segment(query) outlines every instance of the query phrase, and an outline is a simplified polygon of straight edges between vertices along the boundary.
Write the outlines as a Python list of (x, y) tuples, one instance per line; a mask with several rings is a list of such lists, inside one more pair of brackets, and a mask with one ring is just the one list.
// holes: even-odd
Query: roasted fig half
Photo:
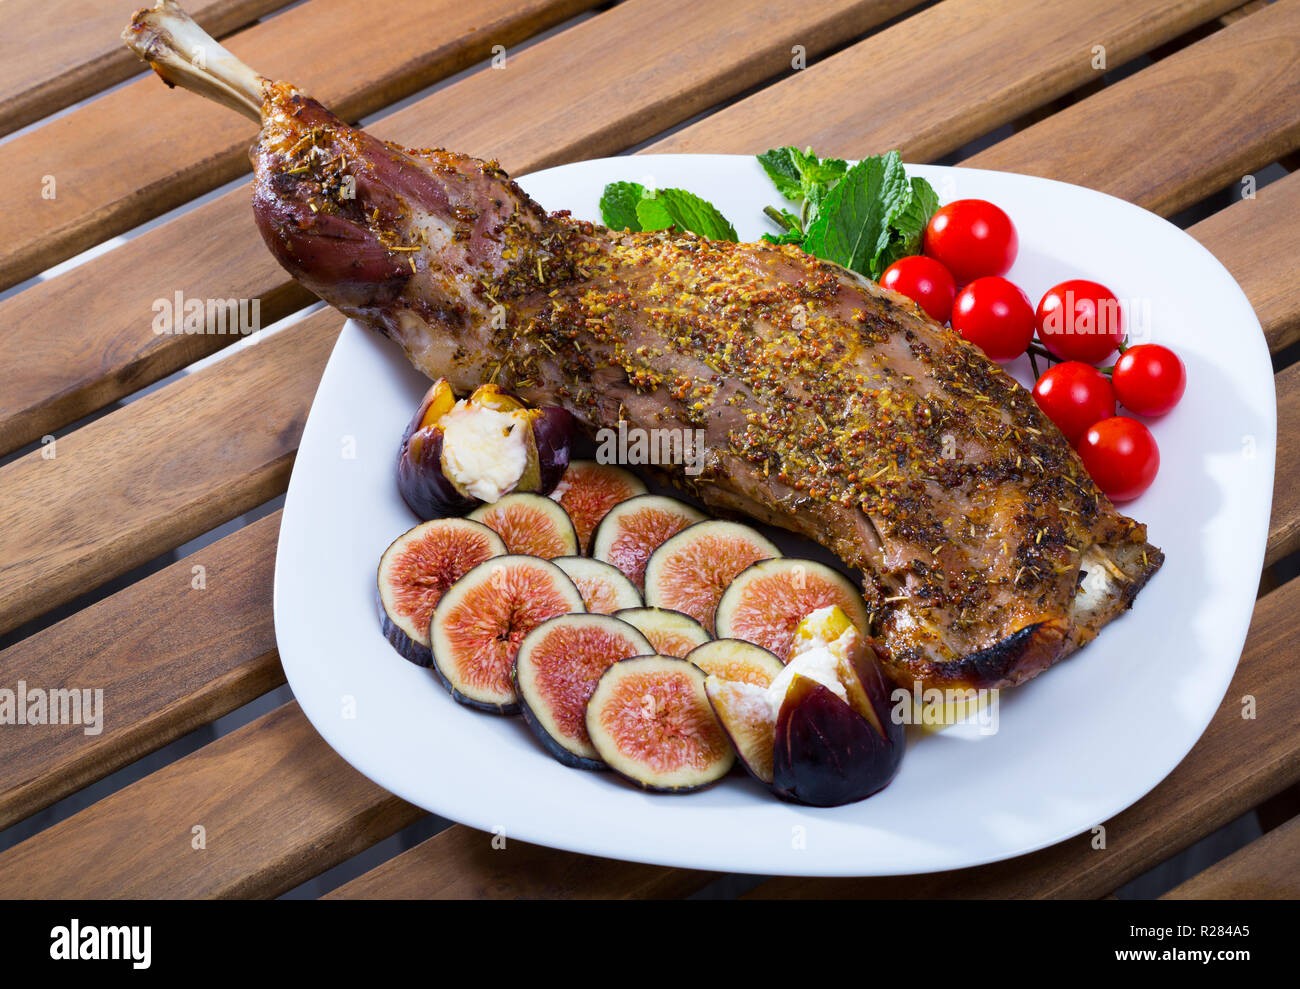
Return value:
[(769, 540), (750, 527), (735, 522), (713, 519), (693, 524), (667, 539), (649, 556), (644, 575), (646, 605), (680, 611), (696, 619), (711, 634), (714, 629), (714, 615), (721, 596), (738, 574), (757, 561), (781, 556), (779, 549)]
[(589, 552), (592, 534), (602, 519), (616, 504), (647, 492), (646, 485), (636, 476), (625, 469), (588, 460), (576, 460), (571, 462), (550, 495), (565, 508), (576, 528), (581, 552)]
[(434, 670), (456, 700), (476, 709), (503, 714), (518, 714), (518, 702), (513, 683), (513, 666), (522, 638), (543, 622), (558, 615), (584, 611), (580, 593), (566, 574), (551, 562), (533, 556), (507, 555), (487, 560), (467, 573), (443, 595), (433, 613), (429, 632)]
[(553, 560), (574, 582), (581, 593), (587, 612), (608, 615), (620, 610), (638, 608), (642, 605), (641, 595), (628, 578), (613, 566), (588, 557), (576, 556), (562, 556)]
[(501, 536), (510, 553), (531, 555), (549, 559), (560, 556), (569, 556), (578, 553), (577, 535), (572, 523), (562, 507), (551, 499), (535, 494), (515, 493), (479, 507), (469, 515), (470, 519), (483, 523)]
[(640, 588), (644, 587), (644, 571), (651, 554), (666, 540), (692, 524), (704, 521), (705, 516), (693, 507), (670, 497), (654, 495), (641, 495), (619, 503), (609, 510), (597, 527), (591, 542), (591, 555), (618, 568)]
[(524, 718), (547, 751), (565, 765), (587, 769), (602, 769), (606, 767), (590, 740), (586, 726), (586, 706), (602, 674), (612, 663), (633, 656), (654, 654), (651, 645), (635, 628), (606, 614), (568, 614), (544, 621), (525, 636), (515, 659), (514, 684)]
[(496, 533), (477, 522), (455, 518), (424, 521), (393, 541), (381, 556), (377, 576), (382, 628), (385, 637), (404, 658), (422, 667), (428, 667), (432, 661), (429, 638), (430, 618), (444, 593), (474, 567), (488, 559), (506, 554), (505, 544)]
[(456, 401), (449, 384), (441, 378), (430, 387), (403, 435), (397, 463), (398, 488), (407, 504), (421, 519), (463, 514), (479, 502), (492, 502), (512, 491), (550, 493), (568, 466), (573, 424), (571, 413), (557, 405), (531, 409), (493, 384), (480, 386), (468, 399)]
[(816, 610), (831, 606), (839, 607), (864, 636), (869, 632), (869, 616), (860, 590), (842, 573), (819, 562), (790, 558), (762, 560), (742, 571), (721, 596), (715, 614), (715, 634), (720, 638), (739, 638), (763, 646), (779, 656), (789, 656), (795, 628), (803, 617)]
[(780, 674), (765, 688), (752, 683), (726, 680), (714, 673), (706, 679), (706, 694), (746, 768), (783, 799), (819, 806), (833, 806), (863, 799), (887, 785), (896, 773), (906, 747), (903, 726), (892, 719), (887, 684), (865, 639), (841, 609), (831, 606), (808, 615), (795, 631), (796, 650)]
[(621, 610), (613, 614), (617, 617), (631, 624), (643, 633), (654, 647), (657, 653), (682, 659), (694, 649), (709, 640), (710, 636), (701, 625), (688, 615), (671, 610), (645, 607)]
[(601, 677), (586, 707), (587, 731), (598, 754), (616, 773), (644, 789), (662, 792), (683, 793), (703, 788), (723, 777), (734, 765), (734, 751), (705, 694), (703, 670), (681, 659), (654, 655), (621, 660), (610, 666)]

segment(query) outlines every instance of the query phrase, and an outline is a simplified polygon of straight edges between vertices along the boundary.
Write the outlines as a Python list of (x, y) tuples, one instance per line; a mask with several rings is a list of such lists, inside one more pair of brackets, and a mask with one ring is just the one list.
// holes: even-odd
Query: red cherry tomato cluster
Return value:
[[(1153, 482), (1159, 467), (1159, 450), (1149, 428), (1134, 418), (1116, 415), (1117, 404), (1141, 416), (1160, 416), (1172, 410), (1184, 393), (1187, 379), (1182, 361), (1168, 348), (1154, 343), (1125, 347), (1125, 327), (1118, 298), (1103, 285), (1086, 279), (1071, 279), (1052, 287), (1034, 307), (1028, 296), (1005, 276), (1016, 259), (1019, 243), (1016, 228), (1005, 212), (987, 200), (957, 200), (936, 211), (925, 230), (921, 255), (902, 258), (884, 271), (880, 284), (911, 298), (936, 322), (951, 321), (952, 328), (993, 360), (1008, 363), (1029, 351), (1052, 362), (1033, 387), (1034, 399), (1076, 449), (1092, 477), (1114, 503), (1139, 497)], [(1117, 351), (1121, 354), (1113, 368), (1098, 368)]]

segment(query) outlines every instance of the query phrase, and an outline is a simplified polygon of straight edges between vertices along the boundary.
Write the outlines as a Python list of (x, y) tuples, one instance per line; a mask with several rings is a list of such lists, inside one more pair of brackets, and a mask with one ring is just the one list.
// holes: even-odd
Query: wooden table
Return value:
[[(7, 827), (282, 684), (270, 613), (277, 512), (50, 623), (37, 620), (283, 493), (310, 403), (343, 317), (328, 308), (116, 408), (114, 404), (233, 342), (233, 335), (159, 335), (152, 330), (155, 299), (259, 299), (263, 326), (293, 315), (313, 301), (273, 261), (254, 230), (246, 181), (253, 125), (144, 75), (116, 40), (131, 0), (2, 0), (0, 134), (42, 121), (0, 143), (0, 174), (5, 176), (0, 290), (236, 180), (240, 184), (0, 301), (0, 566), (0, 634), (35, 628), (0, 652), (0, 685), (103, 687), (108, 721), (97, 737), (75, 726), (0, 728), (0, 827)], [(1274, 164), (1295, 168), (1300, 140), (1300, 0), (944, 0), (924, 6), (916, 0), (623, 0), (417, 0), (385, 6), (385, 24), (355, 0), (309, 0), (270, 18), (285, 0), (190, 0), (190, 10), (254, 67), (299, 84), (354, 121), (462, 73), (372, 123), (379, 137), (497, 157), (512, 174), (625, 150), (751, 153), (789, 142), (848, 157), (899, 147), (907, 161), (945, 161), (1047, 176), (1101, 189), (1171, 218)], [(275, 897), (414, 823), (424, 814), (362, 778), (327, 747), (292, 702), (107, 796), (0, 854), (0, 896)], [(1186, 760), (1147, 797), (1108, 823), (1108, 849), (1093, 851), (1089, 834), (1019, 859), (959, 872), (890, 879), (766, 881), (752, 896), (1100, 896), (1300, 781), (1299, 583), (1266, 571), (1245, 651), (1220, 711)], [(1267, 564), (1277, 564), (1300, 547), (1300, 369), (1300, 175), (1288, 174), (1188, 227), (1238, 278), (1255, 307), (1276, 360), (1280, 447)], [(332, 892), (333, 897), (687, 895), (713, 876), (600, 860), (514, 843), (493, 851), (489, 836), (455, 825)], [(1293, 819), (1174, 892), (1194, 896), (1297, 895), (1300, 825)], [(1242, 695), (1256, 697), (1256, 719), (1240, 717)], [(495, 45), (505, 49), (504, 68), (489, 67)]]

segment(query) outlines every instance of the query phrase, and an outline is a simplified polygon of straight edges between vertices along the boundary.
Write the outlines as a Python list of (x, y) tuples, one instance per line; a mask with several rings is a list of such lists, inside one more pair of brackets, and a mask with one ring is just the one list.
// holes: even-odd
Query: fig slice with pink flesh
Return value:
[(476, 709), (503, 714), (518, 714), (518, 699), (513, 686), (513, 665), (520, 643), (536, 626), (555, 616), (584, 610), (580, 593), (567, 575), (551, 562), (533, 556), (507, 555), (487, 560), (467, 573), (443, 595), (433, 613), (430, 626), (430, 639), (434, 670), (456, 700)]
[(580, 552), (590, 553), (592, 535), (603, 518), (616, 504), (647, 493), (646, 485), (632, 473), (622, 468), (587, 460), (575, 460), (570, 463), (549, 496), (560, 503), (572, 520), (578, 535)]
[(611, 665), (601, 677), (586, 706), (587, 730), (594, 747), (606, 764), (624, 778), (642, 788), (658, 792), (687, 793), (709, 785), (726, 775), (734, 765), (735, 753), (705, 694), (703, 671), (682, 659), (655, 655), (621, 660)]
[(653, 649), (643, 635), (627, 623), (603, 614), (569, 614), (551, 618), (534, 628), (522, 641), (515, 660), (514, 683), (523, 716), (545, 749), (562, 763), (575, 768), (602, 769), (606, 767), (591, 742), (586, 726), (586, 705), (602, 674), (615, 662), (632, 656), (653, 654)]
[(790, 558), (778, 558), (758, 562), (740, 572), (721, 596), (715, 614), (715, 634), (720, 638), (739, 638), (763, 646), (778, 656), (789, 657), (795, 628), (805, 616), (818, 609), (833, 606), (840, 607), (864, 636), (869, 632), (869, 615), (861, 591), (851, 580), (839, 571), (819, 562)]
[(576, 532), (567, 514), (558, 503), (546, 497), (534, 494), (515, 493), (480, 507), (468, 515), (470, 519), (481, 522), (499, 534), (506, 544), (507, 552), (541, 557), (547, 559), (578, 554), (578, 544)]
[(705, 516), (693, 507), (673, 498), (656, 495), (641, 495), (619, 503), (609, 510), (598, 526), (592, 538), (591, 555), (620, 569), (640, 589), (644, 587), (644, 571), (651, 554), (665, 541), (688, 526), (705, 520)]
[(613, 566), (589, 557), (573, 556), (562, 556), (553, 560), (574, 582), (581, 593), (587, 612), (608, 615), (620, 610), (641, 607), (642, 599), (641, 594), (627, 577)]
[(735, 522), (712, 519), (691, 525), (664, 541), (649, 558), (645, 568), (645, 597), (647, 605), (679, 611), (696, 618), (711, 634), (714, 630), (714, 614), (723, 593), (740, 572), (758, 561), (780, 557), (781, 553), (775, 545), (752, 528)]
[(694, 619), (682, 613), (665, 609), (643, 607), (617, 611), (614, 615), (634, 626), (646, 636), (659, 654), (680, 658), (686, 657), (689, 652), (710, 639), (708, 632)]
[(382, 628), (385, 637), (403, 658), (425, 668), (432, 663), (429, 638), (429, 622), (435, 608), (446, 591), (468, 572), (485, 560), (506, 554), (505, 543), (495, 532), (479, 523), (459, 518), (444, 518), (421, 523), (396, 539), (381, 556), (377, 576)]

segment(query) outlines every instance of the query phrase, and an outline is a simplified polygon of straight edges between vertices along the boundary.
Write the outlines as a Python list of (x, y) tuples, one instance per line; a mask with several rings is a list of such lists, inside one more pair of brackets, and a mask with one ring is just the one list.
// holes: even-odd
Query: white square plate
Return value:
[[(1099, 280), (1120, 296), (1132, 336), (1172, 345), (1188, 367), (1188, 390), (1177, 410), (1152, 425), (1163, 456), (1160, 474), (1148, 493), (1121, 509), (1148, 525), (1149, 538), (1166, 552), (1166, 562), (1125, 616), (1108, 626), (1093, 644), (1024, 686), (1001, 694), (998, 732), (913, 733), (899, 776), (884, 791), (861, 803), (821, 810), (778, 802), (749, 778), (732, 776), (704, 792), (683, 796), (645, 794), (606, 774), (569, 770), (544, 753), (522, 721), (481, 714), (456, 704), (430, 673), (400, 658), (379, 633), (374, 572), (384, 547), (416, 521), (397, 494), (393, 469), (399, 437), (427, 384), (393, 344), (349, 322), (329, 361), (304, 432), (284, 508), (275, 579), (275, 621), (281, 661), (301, 708), (328, 743), (363, 774), (409, 802), (473, 827), (576, 852), (683, 867), (762, 874), (881, 875), (955, 869), (1022, 854), (1082, 833), (1140, 799), (1178, 764), (1208, 725), (1235, 670), (1255, 600), (1270, 513), (1276, 424), (1272, 368), (1259, 324), (1246, 298), (1222, 265), (1195, 240), (1149, 211), (1084, 188), (1013, 174), (933, 166), (907, 166), (933, 183), (942, 200), (986, 198), (1009, 212), (1020, 232), (1020, 254), (1009, 276), (1035, 300), (1053, 284), (1074, 276)], [(609, 180), (688, 189), (715, 203), (747, 240), (770, 228), (760, 209), (781, 199), (750, 157), (665, 155), (593, 160), (524, 176), (519, 183), (543, 206), (599, 221), (598, 197)], [(1027, 360), (1011, 368), (1022, 383), (1033, 383)], [(812, 546), (783, 535), (783, 549)]]

